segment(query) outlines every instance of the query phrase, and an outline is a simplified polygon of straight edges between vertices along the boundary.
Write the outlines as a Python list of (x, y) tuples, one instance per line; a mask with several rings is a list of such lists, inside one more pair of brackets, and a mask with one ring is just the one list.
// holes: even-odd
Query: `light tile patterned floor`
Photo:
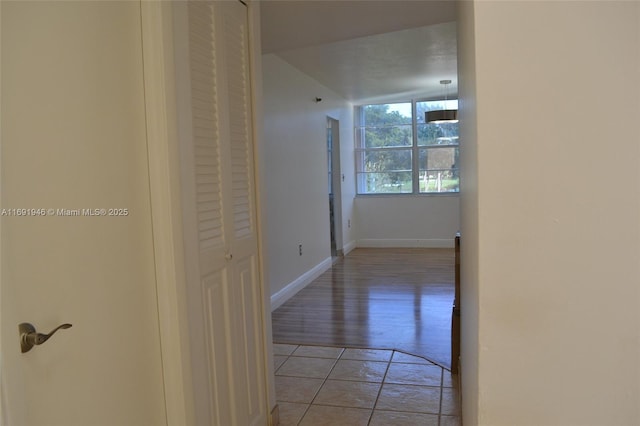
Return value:
[(395, 426), (460, 426), (460, 407), (456, 376), (452, 376), (450, 372), (422, 358), (391, 350), (358, 349), (274, 344), (274, 360), (276, 375), (276, 397), (279, 405), (281, 426), (358, 426)]

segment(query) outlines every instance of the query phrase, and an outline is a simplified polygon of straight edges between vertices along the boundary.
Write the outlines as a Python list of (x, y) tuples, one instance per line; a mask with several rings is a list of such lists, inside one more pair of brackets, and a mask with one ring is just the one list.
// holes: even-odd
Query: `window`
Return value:
[[(459, 191), (458, 155), (458, 123), (448, 123), (434, 124), (425, 122), (425, 111), (445, 108), (445, 101), (413, 101), (409, 102), (356, 106), (356, 178), (358, 194), (385, 194), (450, 193)], [(457, 109), (457, 100), (446, 101), (446, 108)]]

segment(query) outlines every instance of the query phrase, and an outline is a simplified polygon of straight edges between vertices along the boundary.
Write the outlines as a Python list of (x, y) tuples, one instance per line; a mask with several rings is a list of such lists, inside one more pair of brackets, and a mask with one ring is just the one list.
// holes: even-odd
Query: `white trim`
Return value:
[[(5, 388), (4, 368), (3, 363), (4, 343), (2, 332), (5, 329), (2, 326), (2, 318), (0, 315), (0, 426), (8, 426), (11, 422), (9, 415), (8, 393)], [(0, 307), (1, 305), (3, 290), (1, 277), (3, 276), (2, 271), (2, 262), (0, 261)], [(0, 130), (0, 173), (2, 170), (1, 163), (2, 155), (2, 133)], [(2, 192), (0, 189), (0, 208), (4, 208), (3, 197), (1, 196)], [(2, 91), (1, 66), (0, 68), (0, 100)], [(0, 5), (0, 41), (1, 39), (1, 22), (2, 8)], [(0, 221), (0, 235), (3, 235), (1, 231), (3, 221)], [(4, 259), (1, 254), (2, 250), (1, 251), (2, 244), (0, 244), (0, 259)], [(0, 129), (2, 128), (0, 119)]]
[(332, 258), (329, 257), (308, 271), (301, 275), (282, 289), (271, 296), (271, 311), (274, 311), (298, 292), (308, 285), (326, 271), (332, 267)]
[(195, 415), (189, 347), (189, 334), (186, 298), (186, 287), (180, 194), (180, 185), (175, 93), (175, 81), (173, 63), (173, 36), (171, 2), (150, 2), (142, 1), (141, 7), (145, 98), (150, 188), (160, 340), (167, 426), (178, 426), (195, 424)]
[(454, 248), (455, 239), (361, 239), (357, 241), (357, 247), (376, 248)]
[(251, 95), (254, 155), (254, 176), (258, 245), (259, 275), (262, 298), (263, 330), (263, 345), (265, 365), (265, 375), (269, 421), (270, 425), (274, 424), (272, 415), (277, 406), (275, 391), (275, 375), (273, 359), (273, 348), (270, 293), (267, 279), (268, 272), (264, 254), (267, 246), (266, 235), (263, 228), (265, 221), (265, 202), (263, 188), (262, 171), (260, 167), (260, 159), (263, 154), (264, 149), (262, 137), (263, 133), (263, 98), (261, 38), (260, 15), (261, 5), (260, 1), (250, 0), (247, 2), (248, 12), (250, 78), (252, 88)]
[(345, 255), (345, 256), (352, 251), (357, 247), (357, 242), (355, 241), (350, 241), (350, 242), (343, 246), (343, 255)]

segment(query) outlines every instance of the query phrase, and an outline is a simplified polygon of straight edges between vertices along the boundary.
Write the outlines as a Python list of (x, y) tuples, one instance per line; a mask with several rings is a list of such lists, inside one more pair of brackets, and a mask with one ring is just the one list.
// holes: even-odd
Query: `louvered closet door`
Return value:
[(179, 129), (182, 147), (183, 205), (185, 232), (185, 246), (190, 314), (190, 329), (197, 423), (205, 425), (262, 425), (267, 424), (261, 294), (258, 275), (257, 242), (251, 116), (250, 74), (248, 56), (247, 7), (238, 1), (194, 2), (176, 5), (175, 14), (177, 80)]

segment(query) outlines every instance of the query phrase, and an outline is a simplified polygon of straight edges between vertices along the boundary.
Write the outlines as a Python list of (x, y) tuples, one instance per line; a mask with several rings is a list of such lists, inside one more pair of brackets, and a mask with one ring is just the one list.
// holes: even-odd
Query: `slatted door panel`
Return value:
[(225, 172), (224, 125), (220, 118), (219, 61), (215, 27), (216, 11), (212, 2), (176, 2), (174, 7), (175, 42), (179, 133), (181, 148), (181, 173), (183, 197), (183, 217), (185, 237), (185, 261), (187, 271), (190, 341), (197, 425), (218, 425), (233, 424), (232, 372), (228, 368), (233, 354), (229, 351), (231, 339), (230, 272), (225, 256), (228, 244), (227, 217), (224, 200)]
[(219, 126), (215, 39), (213, 6), (203, 2), (190, 2), (188, 10), (189, 28), (189, 62), (191, 89), (192, 139), (193, 146), (197, 225), (198, 229), (198, 245), (200, 253), (201, 274), (205, 275), (223, 266), (224, 252), (226, 244), (226, 237), (224, 233), (224, 225), (222, 191), (221, 143)]
[(234, 229), (234, 238), (239, 239), (250, 237), (254, 232), (254, 219), (252, 213), (252, 194), (253, 190), (251, 137), (249, 100), (248, 95), (249, 88), (248, 81), (247, 34), (246, 21), (240, 11), (224, 21), (225, 41), (225, 58), (227, 74), (227, 78), (229, 121), (229, 132), (231, 148), (231, 159)]
[(249, 75), (248, 38), (246, 7), (241, 2), (218, 2), (222, 19), (219, 26), (219, 37), (225, 41), (221, 52), (224, 65), (221, 70), (224, 74), (224, 92), (219, 93), (225, 106), (225, 120), (228, 125), (225, 136), (228, 140), (229, 169), (227, 177), (230, 183), (229, 214), (233, 219), (228, 230), (234, 257), (243, 258), (257, 253), (257, 240), (253, 156), (253, 140), (251, 122), (251, 91)]
[(257, 270), (258, 265), (254, 173), (250, 75), (249, 71), (247, 13), (246, 6), (236, 1), (215, 3), (220, 15), (217, 35), (223, 42), (219, 51), (222, 56), (224, 77), (220, 95), (225, 112), (227, 147), (229, 158), (227, 176), (229, 180), (226, 210), (233, 219), (225, 229), (230, 240), (229, 249), (233, 256), (229, 266), (232, 282), (230, 286), (232, 311), (234, 360), (234, 382), (237, 405), (237, 424), (252, 425), (264, 425), (267, 420), (265, 401), (264, 362), (262, 354), (262, 324), (261, 295)]
[[(194, 279), (189, 280), (197, 289), (190, 301), (190, 321), (192, 358), (197, 422), (204, 425), (263, 425), (267, 423), (266, 383), (263, 348), (262, 299), (258, 270), (253, 153), (250, 74), (248, 52), (247, 7), (238, 1), (190, 1), (185, 4), (178, 1), (174, 9), (183, 12), (188, 41), (185, 45), (176, 44), (176, 52), (183, 47), (188, 50), (188, 102), (183, 102), (191, 117), (188, 128), (183, 130), (192, 164), (183, 165), (183, 179), (191, 186), (192, 202), (185, 203), (185, 217), (192, 208), (193, 238), (185, 244), (198, 245), (193, 268), (198, 271)], [(206, 379), (198, 375), (206, 372)]]

